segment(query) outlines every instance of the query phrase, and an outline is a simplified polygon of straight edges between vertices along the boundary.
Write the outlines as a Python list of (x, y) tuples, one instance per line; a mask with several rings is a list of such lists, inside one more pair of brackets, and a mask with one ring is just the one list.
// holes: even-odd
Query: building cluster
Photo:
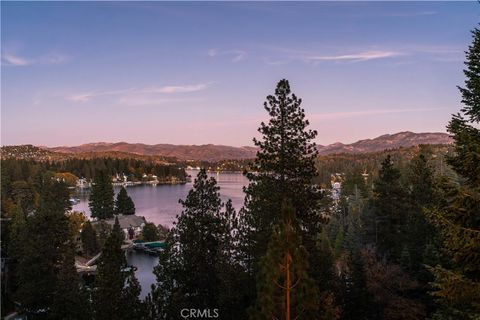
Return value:
[(1, 158), (4, 159), (10, 158), (19, 159), (34, 159), (40, 161), (52, 160), (54, 154), (49, 151), (36, 147), (32, 145), (21, 145), (17, 146), (5, 146), (1, 147)]
[(331, 196), (334, 201), (338, 201), (340, 197), (341, 193), (342, 184), (344, 180), (345, 176), (343, 173), (333, 173), (335, 174), (331, 174)]
[[(124, 233), (125, 239), (132, 240), (137, 238), (141, 233), (146, 223), (146, 219), (142, 216), (132, 215), (124, 215), (120, 214), (115, 216), (118, 220), (120, 227)], [(112, 229), (115, 222), (115, 218), (108, 219), (97, 221), (92, 222), (92, 225), (95, 229), (99, 224), (103, 223), (107, 224)]]

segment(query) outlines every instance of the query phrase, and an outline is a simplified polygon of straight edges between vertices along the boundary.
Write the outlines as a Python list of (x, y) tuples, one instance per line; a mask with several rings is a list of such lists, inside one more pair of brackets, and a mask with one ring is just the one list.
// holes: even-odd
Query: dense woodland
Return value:
[[(476, 29), (466, 59), (466, 83), (460, 88), (462, 107), (446, 126), (454, 141), (453, 149), (427, 146), (368, 155), (328, 157), (319, 158), (313, 141), (318, 133), (310, 128), (301, 100), (292, 93), (288, 80), (281, 80), (263, 106), (271, 118), (259, 127), (261, 138), (253, 141), (260, 150), (246, 175), (250, 183), (245, 189), (245, 206), (237, 213), (230, 202), (222, 203), (217, 182), (201, 169), (188, 196), (181, 201), (183, 209), (175, 225), (167, 234), (166, 247), (155, 270), (157, 282), (144, 302), (139, 300), (139, 285), (121, 250), (122, 237), (117, 223), (105, 240), (95, 282), (88, 287), (80, 280), (73, 265), (72, 237), (66, 212), (69, 205), (66, 184), (22, 169), (22, 163), (2, 170), (2, 202), (4, 194), (12, 201), (2, 217), (10, 219), (2, 235), (2, 250), (7, 258), (8, 274), (2, 282), (2, 303), (16, 301), (18, 310), (33, 319), (181, 319), (182, 309), (215, 310), (221, 319), (396, 319), (467, 320), (480, 319), (480, 128), (480, 30)], [(334, 173), (343, 186), (339, 199), (331, 199), (328, 189), (322, 188)], [(65, 169), (81, 176), (82, 161)], [(103, 162), (108, 175), (118, 168), (113, 159), (111, 166)], [(109, 208), (114, 205), (108, 192)], [(13, 188), (20, 177), (22, 184)], [(13, 307), (4, 304), (3, 311)], [(32, 187), (36, 192), (23, 192)]]
[(124, 159), (96, 157), (98, 158), (85, 159), (77, 158), (60, 161), (40, 161), (9, 158), (2, 160), (2, 176), (7, 175), (11, 181), (26, 180), (49, 171), (54, 173), (63, 172), (68, 172), (79, 178), (84, 178), (90, 181), (94, 178), (97, 172), (104, 171), (112, 176), (125, 174), (131, 180), (141, 180), (144, 174), (151, 174), (163, 178), (171, 176), (184, 180), (186, 175), (183, 166), (175, 164), (170, 165), (160, 164), (153, 161), (147, 161), (129, 158)]
[(452, 176), (453, 172), (446, 162), (446, 157), (453, 152), (453, 147), (446, 145), (421, 145), (411, 147), (394, 149), (377, 152), (349, 154), (336, 154), (317, 157), (316, 164), (318, 174), (314, 180), (314, 182), (319, 184), (323, 187), (328, 187), (332, 181), (332, 174), (340, 173), (344, 176), (361, 173), (362, 174), (368, 174), (368, 178), (367, 183), (372, 183), (374, 179), (378, 177), (378, 173), (384, 159), (389, 155), (394, 162), (397, 168), (403, 172), (408, 171), (408, 167), (411, 160), (420, 153), (428, 157), (429, 163), (433, 168), (435, 175), (442, 176)]

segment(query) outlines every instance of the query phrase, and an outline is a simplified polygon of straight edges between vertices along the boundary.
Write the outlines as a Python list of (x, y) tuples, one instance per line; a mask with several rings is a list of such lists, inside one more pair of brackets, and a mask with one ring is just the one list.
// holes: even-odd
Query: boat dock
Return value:
[(146, 253), (152, 255), (157, 255), (162, 251), (164, 250), (166, 246), (164, 241), (142, 242), (144, 241), (134, 241), (133, 245), (133, 249), (137, 251)]

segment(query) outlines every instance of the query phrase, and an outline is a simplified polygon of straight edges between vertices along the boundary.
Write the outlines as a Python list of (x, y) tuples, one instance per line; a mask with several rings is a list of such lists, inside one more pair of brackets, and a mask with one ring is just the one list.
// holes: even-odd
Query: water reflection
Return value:
[[(185, 199), (190, 189), (192, 188), (193, 182), (182, 185), (160, 185), (156, 186), (144, 185), (127, 187), (128, 194), (132, 197), (136, 208), (136, 214), (145, 217), (147, 221), (157, 224), (162, 224), (171, 227), (177, 215), (181, 213), (182, 208), (178, 201), (180, 199)], [(242, 189), (249, 181), (240, 173), (219, 173), (221, 174), (210, 173), (209, 176), (213, 176), (217, 181), (220, 188), (221, 197), (223, 201), (232, 200), (234, 207), (238, 210), (243, 206), (244, 194)], [(81, 192), (77, 192), (76, 197), (80, 199), (79, 203), (73, 206), (73, 210), (85, 212), (88, 216), (90, 214), (88, 203), (89, 191), (85, 190)], [(196, 177), (198, 171), (187, 171), (192, 177), (192, 179)], [(120, 187), (114, 187), (115, 192), (119, 191)]]
[(150, 291), (151, 285), (156, 282), (155, 276), (153, 273), (153, 269), (158, 263), (158, 257), (151, 256), (143, 253), (133, 251), (129, 251), (126, 253), (127, 263), (137, 267), (135, 274), (142, 288), (140, 296), (143, 300)]

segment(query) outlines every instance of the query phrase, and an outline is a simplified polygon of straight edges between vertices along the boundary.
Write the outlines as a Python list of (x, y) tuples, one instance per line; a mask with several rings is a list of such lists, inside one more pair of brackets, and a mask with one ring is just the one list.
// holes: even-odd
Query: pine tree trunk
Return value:
[(286, 256), (286, 287), (285, 285), (286, 291), (285, 289), (286, 295), (286, 320), (290, 320), (291, 318), (291, 307), (290, 296), (291, 292), (290, 291), (291, 287), (290, 270), (290, 266), (291, 256), (289, 252), (288, 252)]

